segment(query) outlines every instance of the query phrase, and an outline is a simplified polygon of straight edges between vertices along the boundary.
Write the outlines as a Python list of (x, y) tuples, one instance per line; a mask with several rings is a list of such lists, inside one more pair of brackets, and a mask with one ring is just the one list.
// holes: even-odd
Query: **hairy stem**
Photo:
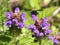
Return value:
[(16, 37), (16, 33), (14, 36), (14, 45), (18, 45), (17, 44), (16, 41), (17, 43)]

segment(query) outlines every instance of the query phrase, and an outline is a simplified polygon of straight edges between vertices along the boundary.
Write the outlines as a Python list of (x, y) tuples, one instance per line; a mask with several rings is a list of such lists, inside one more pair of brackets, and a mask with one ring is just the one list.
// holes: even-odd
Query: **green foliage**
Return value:
[[(0, 32), (3, 31), (3, 27), (5, 32), (0, 33), (0, 45), (14, 45), (14, 41), (13, 36), (11, 36), (8, 32), (9, 30), (7, 29), (9, 28), (3, 25), (4, 22), (2, 21), (6, 21), (6, 12), (8, 8), (10, 10), (8, 3), (8, 1), (7, 0), (2, 4), (0, 4)], [(27, 28), (23, 28), (22, 30), (22, 34), (17, 37), (17, 40), (19, 40), (20, 45), (40, 45), (38, 43), (40, 42), (34, 42), (34, 37), (33, 39), (31, 31), (27, 29), (28, 27), (28, 25), (35, 23), (34, 22), (31, 17), (31, 13), (30, 12), (32, 11), (26, 11), (27, 16), (25, 16), (29, 19), (26, 21), (25, 22), (25, 23), (27, 27)], [(52, 17), (52, 13), (57, 9), (57, 6), (55, 7), (52, 6), (52, 7), (47, 8), (42, 11), (38, 11), (38, 15), (36, 15), (40, 18), (43, 18), (47, 16)], [(37, 9), (41, 9), (41, 6), (40, 8), (39, 2), (41, 2), (41, 0), (27, 0), (29, 1), (25, 1), (27, 2), (24, 7), (28, 8), (29, 10), (30, 8), (33, 9), (31, 8)], [(53, 42), (51, 40), (47, 39), (43, 39), (42, 41), (42, 45), (53, 45)], [(58, 32), (58, 31), (55, 30), (59, 30), (55, 27), (54, 28), (54, 24), (52, 27), (53, 31), (57, 31), (54, 33), (54, 34)], [(60, 19), (60, 16), (58, 16), (59, 17)], [(58, 23), (58, 25), (59, 25), (59, 24)], [(11, 30), (12, 30), (12, 29), (11, 28)], [(11, 32), (10, 31), (10, 33), (11, 33)], [(12, 33), (13, 33), (13, 32), (12, 31)], [(16, 33), (16, 32), (15, 31), (15, 33)], [(18, 33), (17, 32), (17, 34), (18, 34)]]
[(29, 0), (30, 4), (32, 7), (32, 8), (36, 9), (40, 9), (40, 4), (39, 6), (40, 1), (38, 0), (39, 1), (33, 0)]

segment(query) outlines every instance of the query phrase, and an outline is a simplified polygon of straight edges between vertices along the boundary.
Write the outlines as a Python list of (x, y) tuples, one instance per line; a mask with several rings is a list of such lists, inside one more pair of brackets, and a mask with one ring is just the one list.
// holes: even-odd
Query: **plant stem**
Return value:
[(16, 33), (14, 36), (14, 45), (18, 45), (16, 43), (17, 40), (16, 39)]
[(39, 45), (41, 45), (42, 40), (40, 38), (39, 41)]

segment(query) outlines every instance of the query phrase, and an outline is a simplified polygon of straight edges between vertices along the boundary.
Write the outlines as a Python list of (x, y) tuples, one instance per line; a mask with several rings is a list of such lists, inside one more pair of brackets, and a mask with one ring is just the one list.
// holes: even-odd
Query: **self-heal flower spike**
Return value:
[(24, 22), (24, 21), (28, 19), (26, 17), (25, 19), (26, 13), (24, 11), (21, 15), (20, 10), (18, 7), (17, 7), (14, 12), (6, 12), (7, 22), (6, 20), (5, 25), (10, 29), (8, 30), (12, 37), (13, 35), (14, 39), (14, 45), (18, 45), (17, 41), (20, 41), (18, 40), (17, 40), (17, 36), (21, 34), (22, 32), (22, 28), (25, 28), (26, 26)]
[(37, 15), (36, 17), (33, 13), (32, 18), (35, 22), (34, 24), (29, 26), (28, 29), (32, 31), (35, 35), (37, 37), (41, 38), (49, 35), (49, 33), (50, 35), (52, 31), (49, 29), (50, 25), (50, 23), (48, 22), (50, 19), (51, 18), (46, 18), (42, 19), (44, 18), (38, 19), (37, 17)]
[(9, 27), (16, 26), (20, 28), (22, 28), (26, 26), (24, 23), (24, 20), (27, 20), (27, 18), (25, 18), (26, 14), (24, 11), (21, 15), (20, 13), (20, 9), (17, 7), (15, 10), (15, 12), (6, 12), (7, 22), (6, 20), (5, 25)]
[(49, 36), (49, 39), (53, 41), (54, 43), (54, 45), (60, 45), (59, 42), (60, 44), (60, 34), (58, 33), (57, 35), (53, 36)]

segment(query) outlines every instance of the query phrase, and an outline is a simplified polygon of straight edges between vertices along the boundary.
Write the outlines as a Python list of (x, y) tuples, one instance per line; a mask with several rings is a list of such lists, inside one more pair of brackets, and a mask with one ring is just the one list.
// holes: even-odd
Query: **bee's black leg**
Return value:
[(31, 13), (31, 15), (34, 14), (37, 16), (38, 13), (37, 10), (32, 10)]

